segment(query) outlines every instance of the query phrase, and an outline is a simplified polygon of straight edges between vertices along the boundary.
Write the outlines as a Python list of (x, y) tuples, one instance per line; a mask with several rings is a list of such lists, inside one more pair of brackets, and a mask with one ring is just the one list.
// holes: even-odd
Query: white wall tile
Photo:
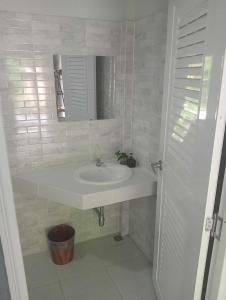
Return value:
[[(144, 18), (138, 19), (135, 23), (134, 60), (134, 91), (132, 115), (132, 150), (140, 166), (151, 169), (151, 162), (156, 162), (159, 158), (159, 145), (161, 120), (162, 98), (164, 63), (166, 40), (167, 10), (166, 2), (164, 8)], [(135, 242), (151, 261), (153, 257), (155, 217), (155, 199), (152, 197), (142, 199), (134, 200), (130, 202), (130, 235)]]
[[(165, 37), (167, 17), (166, 7), (156, 13), (135, 22), (122, 22), (100, 21), (85, 19), (17, 13), (0, 12), (0, 36), (2, 41), (0, 47), (0, 90), (3, 97), (2, 104), (9, 156), (12, 174), (18, 172), (24, 168), (37, 168), (48, 165), (53, 165), (71, 161), (91, 160), (95, 158), (95, 147), (99, 142), (103, 158), (111, 158), (114, 152), (119, 149), (127, 151), (133, 151), (140, 165), (149, 168), (149, 162), (158, 160), (159, 132), (161, 118), (162, 88), (165, 48)], [(116, 120), (58, 123), (56, 113), (52, 57), (53, 53), (116, 56), (116, 83), (115, 96), (116, 108), (115, 112)], [(95, 214), (91, 211), (80, 211), (52, 203), (47, 200), (33, 198), (26, 195), (16, 194), (17, 213), (24, 255), (44, 251), (47, 247), (45, 235), (46, 228), (57, 223), (66, 222), (75, 226), (77, 230), (77, 242), (119, 231), (120, 213), (120, 205), (106, 207), (106, 226), (99, 229)], [(153, 249), (154, 217), (155, 203), (153, 199), (141, 199), (130, 202), (130, 235), (147, 256), (151, 259)]]
[[(3, 97), (2, 104), (10, 164), (12, 173), (16, 173), (26, 168), (37, 168), (48, 165), (53, 165), (69, 161), (93, 160), (96, 144), (100, 144), (103, 158), (112, 158), (115, 151), (122, 148), (122, 134), (121, 125), (124, 114), (122, 110), (125, 93), (124, 89), (125, 71), (125, 52), (121, 52), (122, 28), (127, 26), (120, 22), (87, 20), (69, 17), (61, 17), (16, 13), (0, 12), (0, 33), (1, 37), (0, 54), (1, 83), (0, 90)], [(116, 87), (116, 102), (119, 106), (116, 110), (116, 120), (108, 120), (89, 122), (78, 122), (58, 123), (56, 113), (52, 55), (55, 53), (70, 54), (86, 54), (115, 56), (118, 64)], [(119, 220), (120, 210), (118, 205), (106, 207), (106, 224), (104, 228), (99, 228), (96, 215), (91, 211), (78, 211), (52, 203), (47, 200), (37, 199), (16, 193), (17, 213), (20, 230), (21, 241), (24, 255), (46, 250), (47, 246), (45, 232), (49, 226), (64, 222), (73, 224), (77, 230), (77, 242), (119, 231)]]

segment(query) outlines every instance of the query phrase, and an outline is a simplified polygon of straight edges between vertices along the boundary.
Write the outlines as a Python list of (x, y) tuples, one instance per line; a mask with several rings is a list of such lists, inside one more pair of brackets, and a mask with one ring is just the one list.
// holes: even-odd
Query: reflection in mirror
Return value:
[(72, 121), (93, 120), (110, 119), (114, 118), (113, 111), (114, 111), (115, 95), (115, 57), (97, 56), (60, 55), (56, 53), (53, 57), (54, 72), (56, 96), (57, 115), (59, 121)]

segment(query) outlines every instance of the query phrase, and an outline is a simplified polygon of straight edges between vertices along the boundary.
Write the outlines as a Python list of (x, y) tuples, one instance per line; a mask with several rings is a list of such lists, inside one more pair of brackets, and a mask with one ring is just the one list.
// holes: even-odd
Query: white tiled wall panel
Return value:
[[(66, 161), (85, 161), (94, 159), (96, 144), (100, 144), (103, 158), (112, 158), (114, 152), (122, 147), (123, 136), (127, 134), (122, 129), (124, 122), (124, 106), (126, 79), (126, 70), (125, 45), (121, 44), (125, 40), (130, 23), (90, 20), (67, 17), (59, 17), (6, 12), (0, 12), (0, 71), (2, 104), (10, 164), (12, 173), (16, 173), (25, 168), (30, 167), (34, 168), (62, 163)], [(56, 114), (52, 56), (57, 53), (64, 54), (105, 55), (116, 56), (116, 88), (117, 120), (111, 120), (88, 122), (58, 122)], [(96, 216), (90, 211), (79, 211), (39, 199), (35, 199), (24, 195), (16, 194), (17, 213), (23, 250), (24, 254), (29, 254), (46, 250), (45, 230), (49, 226), (63, 222), (67, 222), (75, 225), (77, 230), (77, 241), (89, 239), (119, 231), (119, 206), (109, 206), (106, 210), (106, 225), (102, 230), (98, 226)]]
[[(165, 3), (165, 7), (147, 17), (135, 21), (134, 73), (134, 94), (132, 124), (132, 148), (140, 165), (150, 169), (151, 163), (159, 160), (159, 146), (161, 119), (162, 99), (164, 64), (166, 40), (167, 10), (167, 3)], [(152, 262), (154, 243), (155, 211), (155, 204), (156, 200), (152, 197), (136, 200), (130, 202), (130, 236)]]
[(135, 28), (134, 70), (134, 83), (135, 87), (133, 109), (133, 129), (132, 133), (133, 139), (133, 148), (141, 165), (150, 168), (150, 161), (156, 161), (159, 159), (158, 155), (161, 118), (163, 84), (163, 80), (165, 51), (166, 37), (167, 12), (167, 6), (166, 9), (142, 19), (136, 21)]
[(16, 206), (17, 214), (21, 236), (22, 249), (24, 255), (41, 252), (48, 247), (45, 236), (47, 228), (59, 224), (64, 223), (72, 225), (76, 229), (75, 243), (107, 235), (119, 231), (119, 215), (120, 209), (119, 205), (107, 206), (105, 209), (105, 227), (99, 227), (96, 213), (92, 210), (82, 211), (66, 206), (55, 203), (44, 199), (40, 199), (23, 194), (16, 193)]
[[(27, 167), (38, 168), (49, 164), (53, 165), (69, 161), (92, 160), (95, 156), (96, 143), (101, 145), (102, 154), (104, 158), (109, 158), (117, 150), (133, 151), (140, 165), (149, 168), (149, 162), (158, 160), (158, 154), (161, 114), (163, 73), (164, 65), (166, 27), (167, 19), (167, 6), (153, 15), (140, 19), (135, 22), (122, 22), (100, 21), (67, 17), (61, 17), (5, 12), (0, 12), (0, 84), (2, 103), (11, 169), (13, 174)], [(115, 92), (116, 112), (117, 120), (111, 120), (88, 122), (76, 122), (58, 123), (56, 114), (52, 59), (53, 53), (70, 54), (83, 54), (116, 56), (116, 88)], [(47, 227), (64, 222), (75, 225), (77, 231), (76, 240), (81, 241), (119, 231), (120, 209), (119, 205), (106, 207), (106, 227), (99, 229), (94, 211), (80, 211), (44, 200), (16, 193), (17, 213), (24, 255), (43, 251), (47, 249), (45, 233)], [(130, 235), (151, 261), (153, 248), (155, 200), (145, 198), (130, 202)]]

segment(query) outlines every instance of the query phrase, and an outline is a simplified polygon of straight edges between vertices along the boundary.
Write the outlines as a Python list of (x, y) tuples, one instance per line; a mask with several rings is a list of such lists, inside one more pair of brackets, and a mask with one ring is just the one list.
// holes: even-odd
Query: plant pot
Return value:
[(127, 158), (124, 158), (120, 160), (120, 164), (123, 165), (127, 165)]

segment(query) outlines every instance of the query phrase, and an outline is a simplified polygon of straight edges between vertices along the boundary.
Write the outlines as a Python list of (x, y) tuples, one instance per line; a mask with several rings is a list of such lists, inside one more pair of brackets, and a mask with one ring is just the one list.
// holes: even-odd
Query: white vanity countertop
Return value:
[(129, 179), (119, 184), (97, 185), (93, 185), (86, 183), (82, 183), (74, 179), (74, 173), (77, 167), (75, 163), (62, 165), (29, 171), (25, 171), (12, 177), (13, 186), (16, 191), (27, 193), (43, 198), (80, 209), (89, 209), (121, 202), (144, 197), (156, 194), (156, 178), (148, 171), (139, 167), (132, 169), (133, 174)]

